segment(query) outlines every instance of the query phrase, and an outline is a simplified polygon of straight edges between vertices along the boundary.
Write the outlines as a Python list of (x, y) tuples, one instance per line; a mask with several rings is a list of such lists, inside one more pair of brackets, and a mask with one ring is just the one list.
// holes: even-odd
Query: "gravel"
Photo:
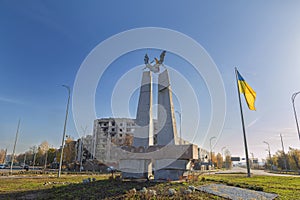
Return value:
[(197, 188), (197, 190), (208, 193), (216, 195), (222, 197), (234, 200), (271, 200), (275, 199), (278, 195), (277, 194), (269, 193), (258, 191), (246, 189), (220, 184), (209, 184), (211, 185), (202, 186)]

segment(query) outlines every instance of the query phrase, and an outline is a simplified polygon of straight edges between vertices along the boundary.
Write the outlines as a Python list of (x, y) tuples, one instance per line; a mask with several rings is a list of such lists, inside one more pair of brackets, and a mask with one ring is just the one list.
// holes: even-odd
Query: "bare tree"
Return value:
[(300, 158), (300, 150), (296, 149), (290, 147), (289, 150), (288, 154), (289, 158), (289, 161), (291, 169), (299, 171), (300, 174), (300, 162), (299, 164)]
[(6, 154), (6, 150), (2, 149), (0, 151), (0, 163), (5, 163), (5, 162), (6, 158), (5, 160)]
[(62, 160), (68, 164), (73, 163), (75, 161), (76, 153), (76, 141), (75, 141), (70, 138), (68, 138), (65, 143), (64, 150), (64, 160)]
[(39, 148), (42, 154), (45, 154), (49, 149), (49, 143), (47, 141), (43, 141), (39, 146)]
[(287, 169), (285, 168), (290, 169), (289, 162), (286, 162), (286, 154), (282, 151), (277, 151), (273, 157), (272, 160), (275, 166), (276, 166), (281, 170), (285, 170)]
[(231, 154), (229, 150), (227, 148), (225, 151), (225, 167), (226, 169), (230, 169), (232, 165), (231, 156)]
[(220, 168), (218, 169), (222, 168), (223, 164), (223, 158), (221, 154), (219, 152), (216, 157), (217, 163), (217, 168)]

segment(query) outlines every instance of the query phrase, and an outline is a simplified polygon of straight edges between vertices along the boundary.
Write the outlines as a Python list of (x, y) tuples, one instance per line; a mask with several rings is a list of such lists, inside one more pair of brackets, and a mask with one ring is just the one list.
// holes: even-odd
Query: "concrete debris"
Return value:
[(173, 196), (177, 193), (175, 189), (171, 188), (168, 189), (168, 194), (169, 196)]
[(154, 190), (150, 190), (152, 189), (148, 190), (148, 192), (149, 196), (153, 197), (156, 196), (156, 191)]
[(189, 186), (188, 189), (189, 189), (193, 192), (194, 192), (196, 188), (194, 187), (196, 186)]
[(51, 185), (60, 184), (64, 185), (67, 184), (71, 184), (68, 182), (46, 182), (43, 184), (44, 186)]
[(142, 190), (140, 190), (141, 193), (146, 194), (147, 194), (148, 190), (147, 191), (146, 187), (143, 187)]
[(84, 184), (96, 181), (96, 178), (86, 178), (88, 179), (84, 179), (83, 178), (82, 183), (84, 183)]
[(188, 195), (191, 194), (192, 194), (192, 190), (191, 189), (187, 189), (186, 191), (185, 189), (183, 193)]
[(137, 190), (136, 192), (136, 188), (132, 188), (134, 189), (129, 190), (129, 193), (136, 194)]

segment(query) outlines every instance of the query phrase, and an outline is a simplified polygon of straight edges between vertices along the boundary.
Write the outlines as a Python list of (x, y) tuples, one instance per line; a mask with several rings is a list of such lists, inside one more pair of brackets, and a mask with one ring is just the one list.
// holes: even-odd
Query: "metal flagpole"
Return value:
[(249, 161), (248, 152), (247, 142), (246, 137), (246, 133), (245, 129), (243, 113), (241, 101), (239, 86), (238, 81), (238, 77), (237, 68), (235, 68), (236, 80), (237, 84), (238, 96), (240, 108), (241, 119), (242, 123), (243, 134), (244, 140), (245, 151), (246, 157), (247, 174), (248, 178), (249, 177), (251, 176), (250, 171)]
[(17, 130), (15, 138), (14, 146), (13, 151), (11, 158), (11, 163), (10, 170), (12, 176), (12, 170), (14, 157), (16, 145), (18, 136), (19, 129), (20, 123), (20, 118), (18, 122)]

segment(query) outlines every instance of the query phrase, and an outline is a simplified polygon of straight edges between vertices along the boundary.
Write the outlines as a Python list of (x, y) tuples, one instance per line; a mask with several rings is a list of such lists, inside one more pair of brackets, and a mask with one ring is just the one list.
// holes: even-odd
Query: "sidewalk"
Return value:
[(211, 185), (202, 186), (197, 188), (198, 191), (200, 191), (216, 195), (222, 197), (234, 200), (251, 200), (255, 199), (264, 200), (271, 200), (275, 199), (278, 195), (277, 194), (269, 193), (258, 191), (240, 188), (231, 186), (227, 186), (222, 184), (209, 184)]

